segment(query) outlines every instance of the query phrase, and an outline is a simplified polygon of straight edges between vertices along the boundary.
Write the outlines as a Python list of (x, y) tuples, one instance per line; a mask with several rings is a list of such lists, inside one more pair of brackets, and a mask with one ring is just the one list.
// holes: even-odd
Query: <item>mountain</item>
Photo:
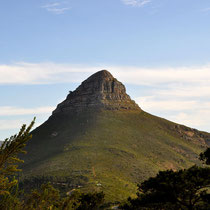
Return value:
[[(125, 86), (111, 75), (108, 71), (102, 70), (92, 75), (86, 80), (74, 91), (69, 93), (66, 99), (58, 105), (48, 120), (32, 132), (33, 138), (29, 142), (26, 148), (28, 152), (24, 157), (25, 162), (22, 168), (24, 177), (41, 176), (52, 176), (62, 180), (70, 179), (73, 185), (68, 185), (68, 191), (74, 188), (80, 187), (82, 191), (102, 190), (105, 192), (107, 201), (117, 201), (122, 200), (135, 193), (136, 189), (136, 183), (140, 182), (149, 177), (154, 175), (160, 170), (186, 168), (194, 164), (200, 164), (198, 158), (198, 154), (206, 148), (210, 143), (210, 134), (180, 125), (152, 115), (143, 111), (126, 93)], [(65, 183), (59, 183), (65, 185)]]

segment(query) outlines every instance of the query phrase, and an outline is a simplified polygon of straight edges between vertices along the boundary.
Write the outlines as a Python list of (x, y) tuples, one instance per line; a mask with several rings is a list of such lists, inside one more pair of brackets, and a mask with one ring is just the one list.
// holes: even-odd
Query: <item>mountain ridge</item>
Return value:
[[(195, 164), (200, 164), (198, 158), (198, 154), (205, 149), (210, 142), (210, 134), (165, 120), (145, 112), (136, 105), (126, 93), (124, 85), (116, 80), (109, 72), (103, 70), (97, 76), (97, 73), (85, 80), (74, 92), (70, 93), (66, 100), (59, 105), (48, 120), (32, 132), (33, 138), (29, 142), (26, 148), (28, 154), (23, 157), (25, 161), (23, 168), (23, 177), (41, 176), (70, 177), (78, 185), (82, 186), (81, 190), (86, 191), (94, 190), (97, 191), (103, 190), (105, 192), (107, 201), (117, 201), (122, 200), (131, 195), (135, 195), (136, 183), (156, 174), (160, 170), (186, 168)], [(113, 81), (117, 84), (116, 89), (112, 89), (112, 85)], [(88, 97), (93, 102), (91, 106), (87, 102)], [(74, 104), (83, 104), (79, 108)], [(87, 91), (82, 95), (83, 90)], [(123, 106), (119, 105), (121, 101)], [(97, 88), (92, 91), (93, 87)], [(74, 103), (71, 102), (72, 98)]]

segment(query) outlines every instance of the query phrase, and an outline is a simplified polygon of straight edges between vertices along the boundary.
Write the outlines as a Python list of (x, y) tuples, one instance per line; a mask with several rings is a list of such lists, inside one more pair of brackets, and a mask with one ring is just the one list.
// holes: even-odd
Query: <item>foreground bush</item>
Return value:
[(64, 198), (60, 196), (60, 192), (56, 189), (49, 183), (43, 184), (40, 188), (36, 189), (32, 189), (31, 193), (27, 194), (20, 190), (18, 186), (18, 181), (15, 177), (17, 172), (22, 171), (18, 167), (18, 163), (24, 162), (17, 157), (21, 153), (25, 153), (24, 148), (26, 145), (27, 141), (31, 139), (31, 135), (30, 132), (34, 124), (34, 119), (31, 124), (27, 127), (23, 125), (19, 133), (9, 138), (4, 141), (0, 148), (0, 210), (30, 210), (34, 209), (38, 210), (45, 209), (53, 210), (56, 209), (69, 210), (73, 209), (82, 210), (96, 210), (100, 208), (104, 201), (104, 196), (103, 192), (97, 193), (91, 193), (85, 194), (78, 191), (74, 192), (72, 195), (64, 197)]
[[(138, 189), (137, 198), (133, 199), (128, 197), (128, 201), (119, 208), (126, 210), (149, 209), (175, 209), (173, 210), (182, 209), (190, 209), (188, 210), (197, 209), (202, 210), (210, 209), (210, 167), (203, 168), (194, 166), (192, 168), (176, 171), (168, 170), (159, 172), (156, 177), (150, 178), (142, 183), (138, 185)], [(209, 158), (209, 148), (203, 153), (200, 154), (200, 159), (204, 161), (208, 164)]]

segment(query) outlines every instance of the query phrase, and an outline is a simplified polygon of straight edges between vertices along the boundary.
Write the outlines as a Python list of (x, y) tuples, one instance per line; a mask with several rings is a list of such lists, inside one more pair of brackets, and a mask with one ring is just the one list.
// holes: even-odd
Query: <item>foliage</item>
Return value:
[(24, 162), (22, 160), (17, 157), (21, 153), (26, 153), (24, 149), (26, 143), (31, 137), (30, 131), (33, 125), (34, 125), (35, 119), (34, 119), (29, 126), (23, 125), (18, 134), (11, 137), (3, 142), (0, 148), (0, 200), (1, 200), (0, 204), (0, 208), (3, 209), (10, 209), (14, 208), (20, 204), (20, 202), (17, 197), (21, 192), (18, 191), (18, 182), (16, 178), (15, 177), (15, 173), (19, 171), (18, 167), (18, 163)]
[[(26, 182), (32, 183), (38, 187), (37, 189), (32, 189), (30, 193), (24, 193), (19, 187), (18, 181), (15, 177), (16, 172), (21, 171), (18, 167), (18, 163), (24, 162), (18, 157), (21, 153), (26, 153), (24, 149), (26, 143), (31, 137), (30, 131), (34, 123), (35, 119), (31, 123), (27, 128), (24, 124), (19, 133), (4, 141), (0, 148), (0, 209), (9, 210), (21, 210), (19, 209), (27, 210), (38, 209), (36, 210), (47, 209), (51, 210), (54, 209), (61, 209), (65, 210), (76, 209), (80, 210), (99, 209), (104, 201), (104, 196), (103, 192), (97, 193), (91, 193), (85, 194), (77, 191), (71, 194), (70, 196), (62, 197), (59, 191), (53, 187), (50, 183), (46, 183), (41, 185), (41, 182), (46, 180), (57, 181), (54, 177), (41, 177), (35, 178), (35, 176), (32, 180), (26, 180)], [(65, 180), (66, 182), (70, 181), (66, 176)]]
[[(47, 176), (42, 175), (42, 176), (19, 177), (19, 185), (20, 189), (24, 190), (26, 193), (30, 193), (31, 189), (40, 189), (43, 184), (46, 184), (50, 182), (55, 188), (60, 190), (62, 195), (63, 194), (64, 194), (71, 189), (79, 188), (84, 185), (83, 184), (83, 183), (88, 181), (88, 179), (87, 178), (80, 175), (81, 176), (71, 177), (66, 176), (62, 177), (52, 176)], [(77, 182), (78, 178), (80, 179), (80, 182)]]
[(97, 210), (102, 203), (103, 205), (104, 200), (104, 196), (105, 196), (103, 192), (99, 192), (101, 193), (90, 193), (84, 194), (83, 192), (79, 198), (80, 205), (78, 206), (77, 210)]
[(200, 154), (200, 160), (202, 160), (205, 164), (210, 165), (210, 148), (207, 148), (205, 152), (204, 150), (204, 152)]
[(59, 209), (68, 210), (72, 209), (77, 210), (90, 210), (99, 209), (102, 204), (103, 204), (104, 200), (104, 194), (103, 192), (97, 193), (88, 193), (86, 194), (76, 190), (73, 192), (68, 196), (62, 197), (60, 194), (59, 190), (55, 189), (50, 183), (46, 183), (48, 184), (43, 184), (40, 189), (36, 189), (34, 190), (29, 194), (25, 196), (24, 201), (22, 204), (21, 208), (25, 210), (32, 209)]
[(68, 209), (83, 210), (90, 210), (99, 209), (102, 204), (103, 204), (104, 200), (104, 194), (103, 192), (97, 193), (82, 193), (79, 191), (75, 191), (68, 196), (65, 196), (64, 198), (60, 196), (60, 191), (56, 189), (49, 183), (45, 184), (43, 184), (40, 189), (31, 190), (33, 191), (23, 199), (26, 201), (23, 204), (23, 209), (27, 210), (28, 209), (65, 209), (70, 210)]
[(188, 169), (180, 170), (175, 172), (171, 170), (163, 171), (159, 172), (156, 177), (150, 178), (139, 185), (138, 184), (138, 189), (137, 198), (133, 199), (129, 198), (127, 203), (121, 207), (124, 209), (137, 209), (141, 208), (156, 209), (203, 209), (210, 208), (209, 195), (208, 191), (210, 184), (210, 168), (202, 168), (195, 166)]
[(25, 147), (26, 143), (32, 136), (30, 135), (30, 131), (32, 127), (34, 124), (35, 118), (27, 128), (26, 125), (23, 125), (18, 134), (11, 137), (3, 142), (0, 148), (0, 195), (2, 195), (9, 194), (9, 190), (18, 183), (16, 179), (10, 179), (8, 178), (12, 176), (17, 172), (21, 170), (16, 167), (18, 167), (17, 163), (19, 163), (24, 162), (18, 158), (18, 154), (22, 153), (26, 153), (23, 148)]
[(61, 204), (60, 198), (59, 191), (54, 188), (48, 183), (49, 184), (44, 184), (42, 185), (40, 190), (37, 189), (33, 190), (32, 191), (30, 195), (24, 199), (27, 201), (23, 205), (26, 210), (29, 209), (47, 209), (58, 208)]
[(75, 191), (68, 196), (62, 197), (60, 194), (59, 190), (56, 189), (49, 183), (45, 184), (43, 184), (40, 189), (36, 189), (32, 191), (29, 195), (25, 196), (24, 201), (22, 204), (21, 208), (25, 210), (32, 209), (53, 209), (72, 210), (70, 209), (79, 210), (96, 210), (100, 208), (104, 201), (104, 194), (103, 192), (97, 193), (88, 193), (86, 194), (79, 191)]

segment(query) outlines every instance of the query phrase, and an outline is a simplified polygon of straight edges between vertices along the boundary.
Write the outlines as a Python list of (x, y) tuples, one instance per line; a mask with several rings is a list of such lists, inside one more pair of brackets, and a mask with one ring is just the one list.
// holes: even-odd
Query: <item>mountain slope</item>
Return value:
[[(75, 91), (69, 95), (65, 101), (60, 104), (49, 119), (39, 127), (33, 131), (33, 138), (28, 144), (27, 149), (28, 153), (25, 157), (25, 163), (23, 167), (24, 176), (45, 175), (60, 177), (70, 177), (77, 184), (71, 187), (74, 188), (80, 184), (83, 191), (92, 190), (103, 190), (106, 195), (106, 200), (113, 201), (121, 200), (135, 193), (136, 183), (156, 174), (160, 170), (171, 169), (187, 168), (195, 163), (199, 164), (198, 155), (209, 144), (210, 138), (210, 134), (202, 132), (180, 125), (171, 122), (161, 118), (153, 116), (141, 110), (130, 98), (126, 93), (123, 85), (113, 78), (109, 72), (107, 79), (107, 72), (102, 71), (91, 77), (87, 80)], [(113, 88), (113, 80), (117, 87)]]

